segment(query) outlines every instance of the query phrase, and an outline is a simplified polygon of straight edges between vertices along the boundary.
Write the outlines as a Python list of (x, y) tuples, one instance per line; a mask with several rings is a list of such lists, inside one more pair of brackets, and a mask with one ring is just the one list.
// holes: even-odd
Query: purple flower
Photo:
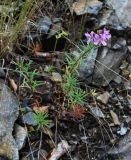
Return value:
[(85, 33), (85, 35), (87, 39), (87, 44), (92, 43), (90, 42), (94, 42), (95, 31), (94, 33), (93, 30), (91, 33), (87, 33), (89, 32)]
[(100, 35), (99, 33), (99, 39), (100, 37), (99, 41), (100, 39), (100, 44), (104, 46), (108, 45), (107, 44), (107, 41), (111, 38), (111, 34), (109, 33), (109, 29), (108, 31), (105, 27)]
[(85, 35), (87, 38), (87, 44), (92, 43), (94, 43), (96, 45), (101, 45), (106, 46), (107, 45), (107, 41), (111, 38), (111, 34), (109, 33), (109, 29), (108, 31), (105, 27), (100, 34), (96, 34), (96, 33), (92, 31), (91, 33), (86, 32), (88, 33), (85, 33)]
[(95, 45), (99, 45), (100, 41), (100, 39), (99, 35), (95, 33), (94, 37), (94, 41), (93, 41)]

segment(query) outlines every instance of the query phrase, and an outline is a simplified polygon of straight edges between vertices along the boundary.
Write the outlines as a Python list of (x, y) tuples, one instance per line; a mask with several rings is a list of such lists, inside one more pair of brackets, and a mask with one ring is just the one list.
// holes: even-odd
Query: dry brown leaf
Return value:
[(117, 115), (114, 111), (110, 110), (110, 113), (112, 118), (115, 125), (120, 125), (120, 122)]
[(48, 112), (48, 110), (49, 106), (42, 106), (40, 107), (34, 106), (33, 109), (35, 112)]
[(34, 53), (39, 52), (43, 51), (42, 50), (42, 46), (39, 42), (35, 42), (37, 43), (33, 46), (33, 49)]

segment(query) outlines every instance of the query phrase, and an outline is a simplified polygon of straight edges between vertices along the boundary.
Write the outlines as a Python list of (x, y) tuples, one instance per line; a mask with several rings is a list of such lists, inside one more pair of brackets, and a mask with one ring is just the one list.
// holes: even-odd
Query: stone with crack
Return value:
[(106, 0), (106, 3), (111, 7), (112, 7), (116, 14), (116, 15), (118, 18), (120, 22), (122, 27), (125, 28), (129, 28), (127, 27), (131, 28), (131, 18), (130, 14), (131, 10), (131, 0)]
[(116, 43), (117, 45), (119, 42), (120, 47), (121, 46), (119, 50), (106, 47), (101, 48), (98, 53), (97, 56), (96, 60), (95, 67), (93, 75), (93, 79), (92, 81), (94, 85), (101, 86), (107, 86), (110, 82), (111, 81), (115, 79), (119, 74), (120, 70), (120, 68), (119, 68), (122, 62), (126, 57), (127, 53), (126, 40), (122, 38), (119, 38)]
[(18, 117), (19, 111), (19, 104), (16, 98), (12, 93), (11, 91), (5, 83), (4, 81), (0, 80), (0, 156), (4, 156), (7, 157), (12, 160), (19, 160), (18, 148), (14, 139), (12, 135), (12, 134), (14, 123)]

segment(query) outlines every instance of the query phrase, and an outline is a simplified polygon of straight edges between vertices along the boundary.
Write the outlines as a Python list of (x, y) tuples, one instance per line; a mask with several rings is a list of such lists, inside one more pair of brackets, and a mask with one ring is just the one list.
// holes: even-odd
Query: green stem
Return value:
[(82, 60), (84, 56), (85, 58), (85, 54), (86, 56), (93, 48), (96, 49), (97, 47), (93, 45), (90, 46), (89, 44), (89, 47), (85, 48), (85, 49), (81, 54), (77, 60), (75, 62), (73, 66), (70, 70), (69, 73), (72, 74), (77, 68), (78, 70), (78, 68), (80, 65), (81, 58)]

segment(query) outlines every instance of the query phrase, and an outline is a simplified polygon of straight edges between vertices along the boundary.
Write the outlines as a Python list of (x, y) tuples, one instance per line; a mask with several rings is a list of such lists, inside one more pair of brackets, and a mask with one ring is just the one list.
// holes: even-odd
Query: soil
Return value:
[[(124, 123), (127, 128), (131, 125), (126, 120), (130, 115), (127, 99), (127, 94), (131, 96), (131, 92), (126, 90), (124, 84), (124, 80), (119, 84), (113, 81), (107, 87), (101, 87), (93, 86), (92, 84), (86, 85), (82, 82), (81, 87), (88, 90), (94, 89), (98, 95), (106, 91), (113, 94), (112, 95), (107, 104), (103, 104), (90, 94), (87, 98), (87, 104), (83, 110), (79, 109), (77, 114), (72, 108), (68, 108), (65, 99), (65, 95), (61, 88), (61, 83), (52, 81), (51, 74), (44, 71), (46, 66), (51, 65), (55, 67), (55, 72), (59, 72), (63, 76), (66, 68), (65, 53), (71, 51), (74, 47), (72, 43), (78, 44), (80, 37), (83, 41), (83, 35), (88, 25), (88, 29), (92, 30), (93, 23), (90, 21), (86, 21), (88, 15), (77, 16), (71, 13), (67, 4), (68, 3), (58, 3), (54, 0), (51, 7), (51, 3), (46, 3), (46, 8), (43, 15), (48, 15), (52, 19), (59, 17), (62, 18), (62, 26), (64, 30), (68, 32), (71, 43), (65, 38), (60, 38), (58, 42), (54, 35), (50, 38), (47, 38), (47, 34), (39, 35), (38, 40), (34, 39), (34, 46), (32, 46), (30, 51), (30, 45), (27, 43), (28, 39), (27, 37), (21, 40), (21, 36), (18, 40), (24, 47), (19, 48), (16, 43), (13, 49), (15, 54), (7, 56), (3, 67), (6, 74), (5, 80), (18, 98), (20, 103), (20, 114), (17, 123), (28, 129), (28, 138), (25, 145), (20, 152), (20, 159), (26, 156), (30, 158), (32, 154), (37, 160), (39, 147), (47, 152), (48, 158), (52, 150), (62, 140), (66, 140), (71, 147), (71, 151), (68, 152), (61, 157), (60, 160), (71, 160), (69, 159), (78, 160), (114, 160), (108, 154), (109, 148), (113, 146), (123, 137), (117, 133), (120, 127), (119, 125), (114, 125), (110, 112), (113, 108), (113, 110), (119, 118), (120, 122)], [(40, 108), (47, 105), (49, 117), (52, 121), (52, 126), (47, 129), (48, 130), (39, 129), (35, 126), (25, 124), (22, 119), (23, 114), (34, 110), (34, 107)], [(16, 71), (17, 67), (16, 63), (22, 59), (26, 65), (32, 59), (32, 63), (29, 69), (32, 73), (35, 69), (39, 74), (35, 76), (35, 80), (44, 82), (43, 85), (38, 87), (34, 92), (28, 87), (22, 86), (23, 80), (24, 77)], [(105, 116), (105, 118), (100, 118), (92, 114), (88, 106), (97, 106), (101, 109)], [(39, 10), (32, 16), (32, 20), (35, 16), (35, 22), (41, 17)], [(15, 92), (11, 82), (10, 84), (10, 79), (13, 79), (18, 88)], [(40, 57), (36, 54), (40, 52)], [(41, 8), (41, 11), (44, 7), (44, 4)], [(53, 9), (54, 5), (56, 9)]]

